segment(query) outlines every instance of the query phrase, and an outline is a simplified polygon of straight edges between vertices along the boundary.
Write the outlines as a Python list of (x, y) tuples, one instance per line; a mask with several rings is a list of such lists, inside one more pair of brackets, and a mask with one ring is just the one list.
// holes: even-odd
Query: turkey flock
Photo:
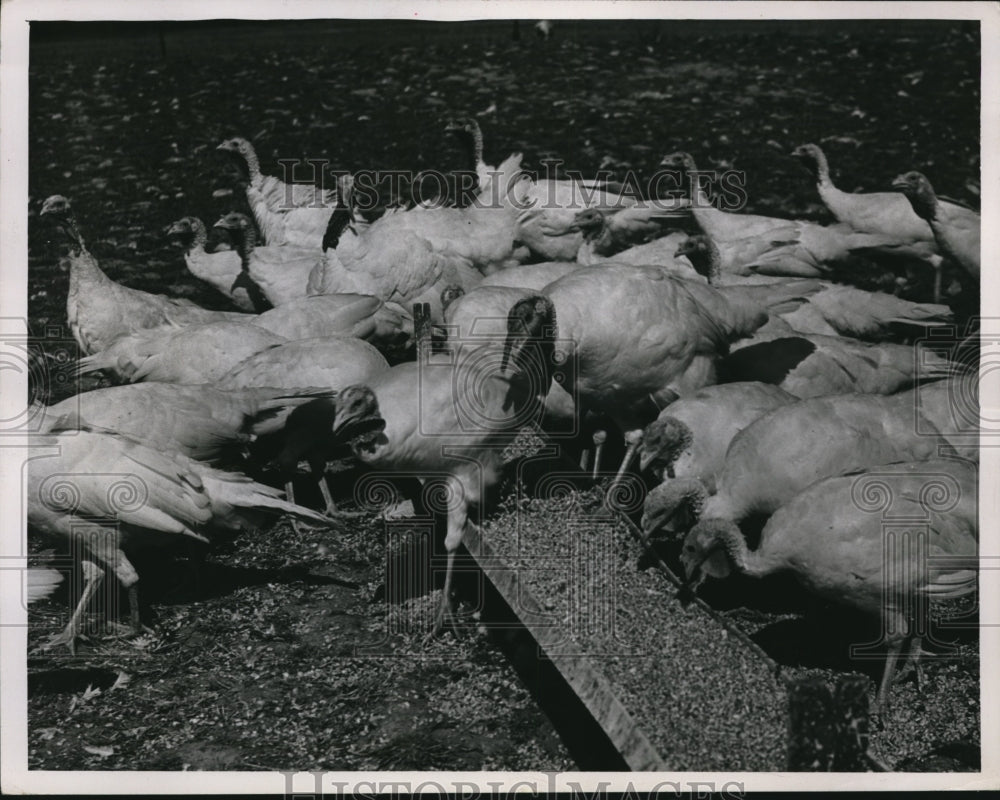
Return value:
[[(364, 512), (338, 508), (333, 495), (351, 496), (336, 476), (376, 471), (445, 483), (448, 570), (434, 632), (453, 622), (452, 565), (467, 525), (474, 524), (505, 471), (504, 447), (527, 429), (543, 439), (557, 430), (560, 449), (610, 493), (627, 472), (638, 473), (649, 488), (640, 522), (646, 537), (674, 545), (690, 587), (737, 573), (758, 577), (787, 572), (819, 600), (868, 613), (893, 633), (877, 702), (886, 704), (897, 662), (904, 653), (919, 671), (920, 636), (909, 614), (914, 596), (959, 597), (976, 591), (978, 437), (954, 407), (978, 396), (978, 360), (914, 347), (912, 342), (956, 321), (943, 296), (978, 297), (980, 214), (937, 196), (923, 173), (905, 171), (882, 193), (848, 193), (835, 187), (825, 153), (812, 143), (794, 149), (836, 224), (746, 214), (713, 206), (691, 153), (672, 152), (658, 165), (686, 189), (685, 196), (639, 199), (612, 182), (533, 178), (517, 152), (490, 167), (476, 120), (461, 118), (447, 126), (467, 146), (472, 201), (415, 202), (403, 193), (370, 203), (351, 174), (325, 190), (265, 175), (251, 142), (236, 136), (217, 146), (239, 168), (251, 216), (234, 210), (211, 224), (192, 216), (163, 223), (191, 273), (231, 300), (229, 312), (127, 287), (108, 276), (89, 250), (71, 198), (50, 195), (40, 209), (70, 280), (66, 316), (81, 353), (77, 374), (102, 373), (108, 385), (45, 406), (37, 403), (27, 492), (29, 531), (68, 539), (87, 559), (85, 591), (64, 631), (49, 643), (75, 647), (84, 611), (106, 569), (128, 593), (132, 626), (140, 631), (139, 575), (127, 556), (132, 548), (203, 546), (221, 531), (259, 527), (278, 516), (321, 527)], [(892, 553), (901, 563), (887, 566), (881, 515), (857, 500), (857, 485), (879, 479), (908, 511), (927, 523), (922, 563), (915, 548)], [(858, 263), (883, 271), (924, 270), (933, 288), (921, 303), (858, 287)], [(319, 489), (325, 507), (311, 508), (295, 499), (303, 475)], [(947, 482), (953, 503), (924, 492), (928, 478)], [(354, 471), (328, 472), (330, 462), (348, 462)]]

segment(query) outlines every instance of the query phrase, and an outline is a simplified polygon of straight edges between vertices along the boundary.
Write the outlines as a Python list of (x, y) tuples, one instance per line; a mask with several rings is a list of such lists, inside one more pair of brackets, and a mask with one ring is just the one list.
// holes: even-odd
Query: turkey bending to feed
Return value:
[(290, 411), (284, 424), (274, 437), (281, 447), (273, 462), (284, 480), (286, 495), (290, 501), (294, 501), (292, 478), (301, 460), (305, 460), (326, 504), (326, 513), (330, 516), (354, 516), (337, 511), (330, 489), (326, 472), (328, 462), (340, 456), (351, 458), (353, 450), (370, 446), (381, 437), (385, 424), (380, 414), (377, 399), (369, 386), (353, 385), (300, 405)]
[(724, 519), (737, 524), (755, 515), (768, 516), (814, 481), (877, 464), (934, 458), (944, 451), (955, 452), (930, 422), (915, 412), (916, 400), (913, 390), (889, 396), (849, 394), (809, 399), (783, 406), (758, 418), (734, 437), (725, 455), (725, 463), (717, 475), (715, 493), (710, 495), (704, 484), (695, 479), (680, 479), (656, 488), (647, 498), (643, 525), (649, 534), (659, 529), (683, 508), (700, 520)]
[[(481, 508), (489, 491), (498, 483), (503, 465), (503, 454), (517, 430), (538, 414), (541, 399), (516, 376), (497, 371), (495, 362), (477, 358), (459, 360), (430, 354), (423, 363), (409, 362), (397, 365), (371, 378), (367, 384), (374, 390), (385, 426), (382, 436), (366, 447), (356, 449), (359, 460), (376, 470), (414, 475), (422, 480), (443, 480), (448, 489), (446, 546), (448, 561), (442, 603), (433, 629), (438, 634), (452, 616), (451, 593), (455, 553), (470, 522), (470, 509)], [(458, 401), (454, 389), (455, 385), (474, 385), (478, 390)], [(468, 426), (469, 413), (477, 424)]]
[(656, 420), (645, 429), (639, 451), (640, 469), (652, 469), (661, 480), (690, 477), (698, 478), (709, 492), (715, 492), (715, 476), (722, 468), (728, 448), (733, 438), (751, 423), (772, 410), (795, 402), (799, 399), (775, 386), (763, 383), (746, 382), (707, 386), (688, 396), (680, 398), (662, 411)]
[[(941, 459), (889, 464), (819, 481), (789, 499), (775, 511), (764, 528), (757, 548), (751, 552), (737, 525), (721, 519), (707, 519), (690, 531), (684, 542), (681, 559), (690, 585), (697, 587), (706, 577), (725, 578), (734, 571), (756, 577), (789, 572), (805, 589), (824, 600), (856, 609), (878, 619), (890, 642), (877, 697), (877, 709), (883, 713), (887, 707), (892, 678), (904, 646), (909, 641), (908, 658), (919, 671), (920, 631), (913, 616), (927, 600), (961, 597), (975, 592), (978, 566), (977, 469), (966, 461)], [(919, 540), (913, 530), (887, 532), (885, 521), (888, 512), (898, 519), (921, 519)], [(870, 507), (867, 486), (876, 496), (876, 507)]]

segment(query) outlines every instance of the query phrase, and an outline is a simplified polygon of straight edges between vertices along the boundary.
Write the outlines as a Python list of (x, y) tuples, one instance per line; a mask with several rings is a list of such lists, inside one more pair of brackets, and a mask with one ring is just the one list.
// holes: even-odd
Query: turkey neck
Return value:
[(589, 244), (594, 252), (600, 255), (605, 256), (611, 255), (614, 243), (610, 228), (606, 219), (602, 216), (600, 223), (596, 226), (584, 231), (583, 237), (585, 242)]
[(240, 229), (240, 234), (238, 242), (238, 250), (241, 258), (242, 270), (248, 270), (250, 258), (254, 249), (256, 241), (256, 234), (250, 226)]
[(342, 198), (338, 203), (329, 220), (322, 242), (322, 250), (336, 249), (337, 246), (343, 233), (351, 222), (351, 215), (349, 210), (346, 205), (346, 200)]
[(472, 171), (476, 171), (480, 164), (483, 163), (483, 138), (481, 129), (476, 125), (471, 132), (464, 129), (455, 131), (454, 133), (462, 143), (469, 159), (469, 167)]
[(818, 185), (828, 188), (834, 188), (830, 176), (828, 162), (825, 154), (821, 151), (816, 151), (813, 156), (807, 163), (813, 173)]
[(695, 259), (692, 263), (698, 273), (704, 275), (710, 285), (717, 285), (722, 272), (722, 264), (721, 253), (714, 241), (709, 238), (707, 241), (707, 252), (696, 255)]
[(736, 526), (732, 526), (716, 533), (715, 542), (717, 546), (723, 550), (736, 571), (751, 577), (760, 578), (770, 574), (773, 570), (773, 565), (757, 551), (750, 551), (742, 534)]
[(68, 218), (65, 222), (65, 227), (72, 240), (70, 252), (70, 294), (75, 296), (81, 282), (88, 281), (100, 283), (113, 283), (110, 277), (105, 274), (86, 247), (76, 225), (75, 218)]
[(260, 168), (259, 159), (255, 151), (252, 147), (248, 147), (247, 152), (243, 154), (247, 169), (248, 175), (251, 185), (255, 188), (259, 188), (263, 178)]
[(207, 231), (204, 225), (199, 222), (193, 229), (193, 236), (189, 248), (189, 252), (196, 250), (200, 250), (204, 251), (208, 238)]
[(930, 190), (925, 187), (921, 187), (909, 197), (911, 205), (917, 215), (928, 222), (935, 221), (937, 217), (938, 205), (938, 201), (936, 195)]
[(666, 474), (671, 478), (675, 478), (674, 471), (674, 467), (680, 455), (692, 445), (693, 441), (693, 435), (691, 430), (686, 424), (675, 418), (671, 418), (677, 427), (678, 434), (675, 440), (670, 442), (666, 450), (664, 461)]
[(703, 232), (711, 236), (713, 235), (713, 223), (722, 212), (715, 208), (710, 201), (701, 183), (696, 166), (692, 164), (687, 173), (691, 184), (691, 212)]

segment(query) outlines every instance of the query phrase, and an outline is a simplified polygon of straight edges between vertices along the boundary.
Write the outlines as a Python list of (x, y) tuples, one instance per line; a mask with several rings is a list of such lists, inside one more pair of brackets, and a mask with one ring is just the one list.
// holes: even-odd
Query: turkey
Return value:
[(305, 297), (310, 274), (323, 257), (319, 250), (291, 245), (257, 247), (255, 243), (256, 234), (251, 220), (246, 215), (232, 211), (216, 222), (215, 227), (226, 229), (231, 233), (235, 247), (241, 259), (242, 271), (234, 280), (234, 290), (242, 276), (244, 284), (247, 278), (258, 288), (271, 306), (278, 307)]
[[(768, 305), (776, 302), (801, 303), (797, 288), (763, 299), (755, 295), (754, 287), (740, 287), (741, 292), (717, 291), (705, 284), (674, 278), (656, 267), (607, 264), (576, 269), (548, 286), (540, 293), (520, 300), (510, 309), (503, 364), (509, 361), (544, 392), (554, 376), (577, 397), (579, 415), (589, 411), (606, 413), (624, 433), (640, 430), (655, 418), (659, 410), (677, 398), (715, 381), (715, 360), (727, 351), (730, 342), (753, 332), (768, 319)], [(633, 324), (622, 327), (621, 321), (624, 308)], [(626, 452), (625, 465), (634, 453), (634, 448)]]
[(167, 232), (168, 236), (184, 249), (185, 265), (194, 276), (207, 283), (227, 297), (240, 309), (247, 312), (258, 312), (266, 309), (266, 304), (262, 308), (259, 297), (256, 303), (246, 287), (234, 285), (242, 270), (242, 263), (240, 255), (232, 249), (209, 253), (205, 249), (208, 237), (204, 223), (198, 218), (189, 216), (180, 219), (171, 224)]
[(483, 287), (489, 286), (518, 288), (539, 291), (549, 284), (580, 267), (578, 262), (542, 262), (513, 266), (486, 276), (478, 286)]
[(577, 254), (577, 262), (588, 265), (609, 261), (621, 264), (644, 265), (655, 265), (663, 267), (676, 267), (682, 277), (697, 277), (687, 264), (676, 259), (675, 254), (678, 247), (687, 237), (686, 233), (674, 231), (648, 242), (622, 248), (612, 223), (622, 215), (615, 215), (610, 218), (598, 209), (587, 209), (578, 213), (572, 226), (583, 233), (583, 242)]
[[(676, 279), (653, 267), (606, 265), (578, 268), (546, 287), (541, 293), (520, 300), (509, 310), (505, 354), (518, 369), (542, 371), (535, 377), (547, 386), (556, 364), (575, 365), (579, 396), (585, 403), (610, 414), (625, 432), (649, 423), (658, 403), (667, 403), (683, 392), (673, 385), (698, 359), (712, 361), (726, 349), (729, 340), (751, 332), (766, 320), (766, 313), (755, 307), (730, 307), (723, 297), (716, 295), (716, 308), (707, 307), (691, 292), (695, 284)], [(623, 308), (628, 308), (636, 324), (623, 328), (619, 321)]]
[(980, 214), (956, 203), (943, 200), (937, 197), (928, 179), (920, 172), (912, 171), (897, 177), (892, 183), (892, 187), (903, 193), (917, 215), (928, 222), (941, 253), (961, 267), (978, 281), (980, 274), (980, 237), (981, 219)]
[[(930, 226), (916, 215), (908, 202), (893, 192), (871, 192), (853, 193), (843, 192), (833, 185), (825, 154), (816, 144), (805, 144), (795, 148), (792, 156), (800, 160), (813, 175), (820, 198), (837, 221), (849, 226), (860, 233), (867, 233), (888, 237), (888, 242), (870, 248), (874, 256), (915, 259), (926, 262), (934, 271), (934, 303), (941, 303), (941, 267), (943, 260), (938, 252)], [(857, 251), (863, 253), (866, 248)]]
[(585, 238), (577, 216), (584, 211), (599, 212), (605, 219), (605, 237), (608, 241), (607, 249), (618, 250), (662, 233), (664, 222), (688, 216), (686, 200), (645, 202), (612, 186), (597, 182), (570, 180), (545, 180), (531, 183), (518, 221), (517, 240), (528, 248), (536, 258), (555, 261), (580, 260), (578, 255)]
[(149, 383), (99, 389), (82, 393), (45, 408), (43, 433), (83, 429), (105, 431), (122, 435), (161, 452), (176, 452), (201, 461), (216, 460), (231, 452), (235, 452), (259, 436), (280, 431), (291, 410), (330, 392), (317, 389), (296, 390), (253, 388), (223, 391), (210, 385), (180, 385), (164, 383)]
[(492, 179), (497, 167), (487, 165), (484, 161), (484, 145), (482, 131), (477, 121), (470, 117), (459, 117), (448, 121), (445, 131), (456, 137), (461, 143), (466, 151), (470, 162), (468, 166), (477, 175), (476, 195), (485, 198), (491, 195)]
[(329, 220), (337, 206), (338, 192), (336, 188), (321, 188), (311, 184), (287, 183), (275, 177), (262, 175), (258, 157), (252, 145), (246, 139), (235, 137), (221, 143), (217, 149), (230, 154), (247, 182), (246, 197), (266, 245), (290, 245), (320, 251)]
[(905, 256), (927, 262), (935, 271), (934, 303), (940, 303), (940, 269), (942, 262), (929, 225), (917, 215), (906, 200), (891, 192), (855, 193), (843, 192), (834, 185), (830, 177), (828, 162), (822, 150), (815, 143), (798, 146), (791, 155), (800, 160), (816, 179), (818, 192), (824, 204), (836, 220), (859, 232), (888, 237), (889, 241), (873, 250), (878, 255)]
[(69, 252), (63, 265), (69, 268), (70, 283), (67, 301), (67, 318), (74, 338), (83, 352), (88, 355), (105, 349), (120, 337), (145, 329), (169, 325), (185, 325), (218, 321), (246, 320), (243, 313), (213, 311), (201, 308), (187, 300), (174, 299), (126, 287), (110, 279), (87, 249), (80, 234), (69, 201), (61, 195), (53, 195), (45, 200), (40, 213), (54, 222), (62, 235), (69, 242)]
[(764, 414), (797, 401), (796, 397), (775, 386), (761, 383), (745, 382), (704, 387), (691, 395), (679, 399), (663, 410), (655, 421), (645, 429), (639, 450), (640, 468), (653, 470), (660, 480), (691, 477), (700, 480), (709, 492), (715, 491), (715, 476), (721, 470), (729, 445), (735, 435)]
[(832, 181), (826, 156), (820, 147), (814, 144), (807, 144), (797, 147), (791, 155), (800, 160), (816, 179), (818, 192), (824, 204), (838, 222), (843, 223), (860, 232), (887, 235), (901, 242), (914, 242), (933, 243), (933, 235), (928, 224), (917, 216), (907, 201), (894, 192), (850, 193), (838, 189)]
[[(507, 314), (514, 304), (531, 294), (531, 290), (505, 286), (488, 286), (480, 285), (466, 294), (453, 287), (448, 301), (441, 301), (445, 304), (444, 326), (447, 331), (447, 348), (457, 357), (466, 357), (475, 350), (479, 351), (477, 357), (485, 360), (490, 357), (483, 348), (491, 348), (494, 355), (501, 355), (507, 330)], [(545, 430), (574, 430), (576, 417), (573, 395), (554, 380), (543, 400), (544, 412), (539, 424)], [(522, 267), (502, 271), (499, 275), (526, 268)]]
[[(446, 549), (449, 558), (441, 607), (433, 631), (438, 634), (452, 615), (451, 592), (455, 553), (463, 537), (471, 509), (481, 508), (487, 495), (500, 479), (504, 451), (519, 428), (538, 415), (539, 397), (515, 375), (511, 377), (496, 369), (497, 363), (479, 358), (461, 359), (431, 355), (422, 361), (400, 364), (369, 379), (385, 423), (383, 435), (368, 447), (356, 448), (359, 459), (374, 470), (417, 476), (421, 481), (442, 480), (448, 488)], [(475, 386), (476, 391), (456, 396), (455, 385)]]
[[(237, 473), (220, 471), (180, 454), (157, 450), (119, 435), (83, 430), (32, 436), (27, 474), (28, 527), (42, 534), (62, 538), (75, 547), (82, 547), (88, 561), (108, 567), (128, 593), (132, 626), (139, 631), (138, 574), (124, 552), (133, 547), (178, 546), (185, 538), (205, 543), (211, 528), (232, 529), (259, 526), (268, 515), (290, 514), (325, 525), (325, 517), (281, 499), (280, 492)], [(63, 644), (73, 650), (83, 612), (103, 576), (102, 568), (92, 569), (82, 598), (64, 631), (49, 642), (49, 646)]]
[[(689, 531), (680, 557), (690, 585), (697, 587), (706, 577), (725, 578), (735, 571), (756, 578), (782, 573), (790, 574), (807, 590), (823, 600), (853, 608), (876, 618), (890, 645), (877, 695), (877, 707), (883, 714), (887, 706), (893, 675), (904, 646), (909, 641), (908, 660), (919, 668), (921, 630), (912, 615), (928, 601), (965, 596), (976, 590), (978, 562), (978, 478), (975, 466), (964, 461), (939, 459), (893, 463), (820, 480), (786, 500), (766, 522), (757, 548), (751, 552), (737, 525), (724, 519), (706, 519)], [(900, 519), (919, 519), (919, 531), (886, 528), (888, 514)]]
[(692, 213), (703, 232), (711, 238), (720, 249), (724, 271), (745, 274), (752, 272), (764, 275), (810, 277), (822, 277), (830, 274), (854, 253), (896, 243), (888, 237), (856, 232), (847, 225), (823, 226), (810, 222), (727, 212), (712, 206), (702, 186), (692, 157), (686, 153), (675, 153), (664, 158), (663, 165), (685, 172), (691, 185), (692, 199)]
[(917, 380), (946, 377), (953, 372), (954, 364), (930, 351), (919, 351), (912, 346), (890, 343), (867, 343), (841, 337), (776, 331), (765, 332), (763, 327), (751, 338), (733, 345), (732, 352), (717, 364), (718, 382), (758, 381), (773, 384), (800, 398), (849, 393), (888, 395), (912, 387)]
[(374, 346), (360, 339), (344, 336), (334, 336), (293, 341), (276, 345), (248, 357), (218, 379), (215, 385), (221, 389), (235, 389), (251, 387), (266, 387), (282, 389), (296, 389), (306, 387), (319, 387), (338, 390), (353, 384), (366, 383), (368, 378), (388, 368), (387, 360)]
[(348, 294), (332, 294), (302, 298), (288, 303), (253, 318), (252, 323), (288, 340), (293, 340), (331, 336), (351, 336), (368, 341), (390, 358), (399, 358), (411, 349), (413, 344), (413, 319), (403, 308), (394, 304), (387, 304), (372, 295)]
[[(502, 164), (492, 187), (499, 200), (462, 209), (443, 207), (428, 208), (420, 207), (406, 211), (389, 209), (381, 218), (359, 230), (349, 223), (331, 242), (309, 280), (307, 290), (311, 294), (354, 293), (368, 294), (407, 307), (417, 303), (429, 303), (434, 322), (441, 321), (440, 294), (445, 286), (456, 284), (469, 290), (481, 281), (484, 273), (507, 264), (513, 253), (517, 197), (522, 194), (525, 181), (518, 178), (520, 155)], [(510, 197), (499, 193), (500, 186), (509, 180)]]
[(731, 213), (714, 207), (706, 193), (693, 157), (684, 151), (665, 155), (660, 166), (682, 172), (689, 185), (691, 198), (690, 205), (691, 213), (700, 228), (716, 242), (723, 242), (750, 237), (766, 236), (777, 229), (784, 228), (795, 223), (791, 220), (757, 215)]
[(250, 323), (255, 317), (241, 315), (247, 322), (219, 322), (178, 327), (174, 326), (141, 330), (118, 339), (106, 349), (81, 359), (76, 367), (78, 375), (104, 370), (127, 382), (156, 381), (183, 384), (197, 384), (213, 382), (251, 355), (285, 342), (286, 338)]
[(301, 461), (306, 461), (312, 478), (317, 484), (326, 505), (326, 512), (330, 517), (354, 516), (337, 510), (331, 493), (326, 470), (328, 462), (338, 457), (351, 459), (353, 449), (370, 446), (380, 437), (385, 424), (380, 414), (376, 396), (368, 386), (352, 385), (300, 405), (291, 410), (280, 429), (271, 440), (262, 443), (260, 450), (272, 449), (276, 443), (278, 451), (270, 464), (277, 468), (284, 482), (286, 495), (290, 501), (294, 501), (293, 478)]
[(813, 481), (881, 463), (905, 460), (920, 460), (939, 457), (941, 448), (954, 452), (930, 422), (916, 415), (913, 391), (888, 396), (851, 394), (809, 399), (783, 406), (757, 419), (734, 437), (726, 453), (724, 465), (716, 478), (716, 492), (710, 495), (704, 484), (694, 478), (680, 479), (660, 485), (647, 496), (643, 525), (647, 532), (655, 532), (685, 507), (697, 519), (722, 519), (737, 523), (755, 516), (768, 516)]
[[(810, 296), (807, 305), (783, 317), (795, 331), (803, 333), (838, 334), (865, 339), (881, 339), (888, 335), (890, 325), (910, 325), (920, 327), (943, 325), (953, 321), (952, 311), (945, 305), (915, 303), (880, 292), (869, 292), (849, 286), (823, 282), (821, 290)], [(678, 248), (677, 255), (686, 257), (700, 274), (705, 275), (712, 285), (780, 285), (774, 278), (754, 275), (744, 277), (727, 273), (723, 270), (721, 253), (715, 243), (704, 234), (687, 238)], [(808, 309), (810, 316), (802, 314)]]

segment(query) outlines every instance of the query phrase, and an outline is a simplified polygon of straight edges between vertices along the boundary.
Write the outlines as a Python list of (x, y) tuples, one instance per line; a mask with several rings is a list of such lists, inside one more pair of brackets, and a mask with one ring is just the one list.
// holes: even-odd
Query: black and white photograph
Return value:
[(736, 797), (756, 788), (1000, 789), (996, 616), (998, 372), (997, 278), (979, 268), (1000, 250), (980, 217), (997, 209), (999, 7), (991, 3), (374, 2), (10, 3), (1, 8), (0, 538), (3, 790), (13, 792), (463, 793), (466, 797), (560, 790), (587, 794), (627, 790), (644, 799), (705, 790)]

